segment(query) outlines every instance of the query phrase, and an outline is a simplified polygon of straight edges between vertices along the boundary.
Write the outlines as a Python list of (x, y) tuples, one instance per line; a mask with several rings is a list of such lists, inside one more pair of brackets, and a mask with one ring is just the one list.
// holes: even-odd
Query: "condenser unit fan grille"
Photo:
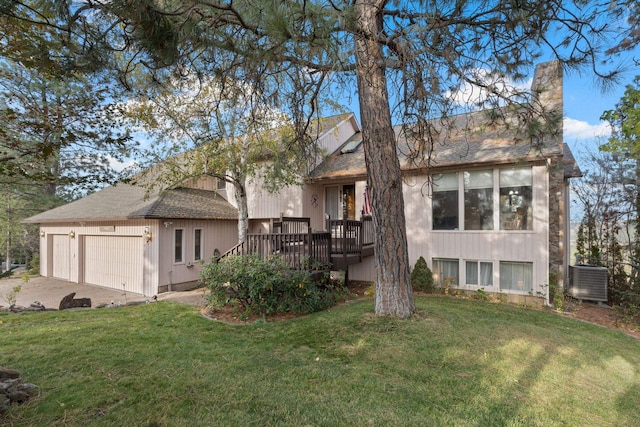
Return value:
[(570, 279), (569, 294), (575, 298), (583, 300), (600, 301), (607, 302), (607, 268), (588, 265), (576, 265), (570, 267)]

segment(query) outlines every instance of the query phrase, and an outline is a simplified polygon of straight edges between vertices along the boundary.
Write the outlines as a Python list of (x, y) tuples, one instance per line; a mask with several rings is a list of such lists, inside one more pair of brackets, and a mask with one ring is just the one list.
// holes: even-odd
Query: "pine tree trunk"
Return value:
[(392, 127), (385, 68), (383, 62), (383, 53), (376, 37), (382, 33), (381, 11), (387, 1), (383, 0), (356, 0), (356, 25), (360, 31), (356, 35), (357, 80), (362, 124), (363, 143), (369, 184), (371, 192), (374, 227), (376, 231), (375, 247), (376, 281), (375, 314), (407, 318), (416, 312), (410, 280), (401, 171), (396, 149), (395, 135)]

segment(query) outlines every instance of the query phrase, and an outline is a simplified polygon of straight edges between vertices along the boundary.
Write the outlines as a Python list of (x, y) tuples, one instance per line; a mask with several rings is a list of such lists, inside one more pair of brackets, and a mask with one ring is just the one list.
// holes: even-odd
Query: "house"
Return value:
[[(412, 266), (421, 255), (426, 259), (438, 284), (471, 291), (481, 289), (514, 297), (533, 295), (547, 298), (550, 269), (566, 276), (569, 245), (569, 180), (580, 175), (580, 170), (562, 138), (561, 120), (557, 130), (544, 136), (535, 148), (527, 142), (518, 142), (513, 129), (489, 123), (483, 111), (455, 117), (457, 130), (444, 130), (435, 145), (430, 166), (413, 161), (406, 155), (408, 146), (400, 127), (397, 128), (398, 152), (404, 175), (403, 187), (409, 255)], [(130, 269), (139, 284), (136, 291), (149, 295), (197, 279), (196, 253), (206, 260), (217, 250), (222, 253), (233, 247), (234, 197), (223, 183), (201, 181), (194, 189), (180, 188), (155, 196), (153, 203), (137, 201), (131, 188), (131, 206), (121, 212), (107, 201), (109, 189), (26, 220), (41, 224), (41, 274), (112, 287), (130, 283), (130, 277), (118, 276), (111, 281), (97, 276), (109, 273), (109, 265), (124, 271), (125, 258), (140, 265)], [(316, 139), (327, 155), (319, 159), (304, 187), (291, 187), (274, 194), (264, 191), (258, 177), (248, 187), (250, 234), (269, 234), (275, 217), (307, 217), (312, 230), (327, 230), (327, 218), (336, 220), (357, 219), (366, 208), (367, 179), (360, 129), (354, 115), (342, 115), (329, 118)], [(547, 109), (562, 112), (562, 71), (559, 62), (548, 62), (536, 67), (532, 90)], [(351, 280), (375, 280), (374, 256), (362, 256), (346, 267)], [(203, 205), (196, 206), (180, 205), (190, 192), (201, 194)], [(102, 206), (107, 210), (98, 213), (94, 207), (84, 212), (83, 202)]]

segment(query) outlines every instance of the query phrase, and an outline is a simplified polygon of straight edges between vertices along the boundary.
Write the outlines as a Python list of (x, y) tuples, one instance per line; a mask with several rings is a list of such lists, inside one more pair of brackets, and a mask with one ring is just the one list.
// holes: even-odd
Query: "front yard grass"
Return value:
[(245, 326), (228, 325), (206, 319), (192, 306), (163, 302), (142, 306), (70, 312), (0, 314), (0, 366), (19, 370), (25, 381), (40, 386), (40, 395), (22, 406), (13, 406), (0, 421), (0, 425), (69, 426), (135, 425), (140, 426), (279, 425), (472, 426), (526, 426), (640, 425), (640, 342), (621, 333), (543, 312), (487, 302), (435, 297), (416, 297), (419, 315), (408, 321), (374, 317), (371, 299), (281, 323), (260, 322)]

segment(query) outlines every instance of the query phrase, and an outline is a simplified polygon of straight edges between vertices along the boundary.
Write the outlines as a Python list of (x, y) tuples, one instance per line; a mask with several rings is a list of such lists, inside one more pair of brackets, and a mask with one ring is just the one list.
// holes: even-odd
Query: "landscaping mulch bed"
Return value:
[[(623, 312), (607, 306), (591, 303), (574, 301), (570, 301), (563, 312), (556, 312), (562, 315), (595, 324), (612, 329), (622, 331), (640, 340), (640, 324), (631, 322), (623, 316)], [(238, 313), (233, 311), (231, 307), (225, 307), (217, 309), (204, 308), (201, 313), (209, 318), (226, 323), (233, 324), (251, 324), (261, 319), (271, 322), (276, 322), (288, 320), (303, 316), (289, 313), (268, 315), (264, 317), (257, 315), (242, 316)], [(372, 285), (366, 282), (354, 282), (349, 285), (351, 295), (344, 303), (366, 297), (365, 293)]]

